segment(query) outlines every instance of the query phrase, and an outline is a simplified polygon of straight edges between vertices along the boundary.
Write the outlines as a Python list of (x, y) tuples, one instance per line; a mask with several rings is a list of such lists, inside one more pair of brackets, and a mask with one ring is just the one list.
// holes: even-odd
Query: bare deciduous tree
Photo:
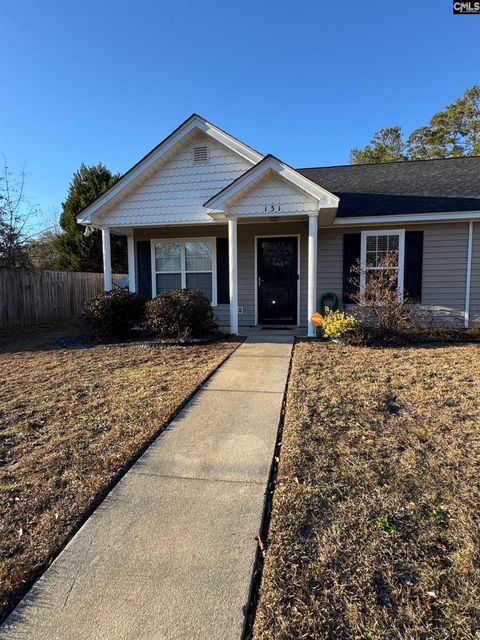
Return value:
[(420, 322), (424, 312), (404, 292), (400, 291), (398, 286), (399, 268), (399, 257), (397, 251), (392, 251), (380, 256), (374, 265), (367, 265), (364, 269), (358, 260), (351, 270), (351, 280), (357, 291), (351, 294), (351, 298), (358, 306), (355, 313), (363, 323), (377, 328), (383, 337), (393, 336), (409, 329)]
[(28, 255), (25, 249), (25, 231), (27, 224), (37, 212), (26, 200), (24, 191), (25, 181), (25, 172), (21, 171), (18, 178), (14, 177), (5, 160), (3, 170), (0, 176), (0, 267), (7, 268), (30, 267)]

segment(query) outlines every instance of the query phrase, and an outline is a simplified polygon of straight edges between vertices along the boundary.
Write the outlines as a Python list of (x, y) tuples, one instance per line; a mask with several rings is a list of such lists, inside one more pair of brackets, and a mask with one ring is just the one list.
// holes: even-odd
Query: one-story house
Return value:
[(105, 290), (112, 288), (110, 248), (110, 233), (127, 235), (129, 288), (151, 298), (165, 290), (180, 288), (199, 289), (211, 300), (218, 323), (237, 335), (241, 326), (307, 326), (309, 335), (315, 334), (309, 318), (317, 309), (319, 295), (328, 292), (335, 293), (341, 304), (348, 304), (352, 286), (350, 268), (359, 259), (363, 268), (374, 268), (379, 257), (392, 250), (398, 257), (398, 289), (430, 309), (435, 323), (453, 323), (466, 327), (480, 322), (480, 157), (471, 157), (374, 164), (294, 169), (272, 155), (263, 155), (195, 113), (120, 178), (118, 182), (83, 211), (77, 222), (102, 230)]

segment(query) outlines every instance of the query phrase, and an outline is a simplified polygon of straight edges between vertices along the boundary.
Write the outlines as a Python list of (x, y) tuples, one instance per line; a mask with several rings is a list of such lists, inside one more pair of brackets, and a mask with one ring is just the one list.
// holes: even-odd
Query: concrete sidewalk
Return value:
[(0, 629), (0, 640), (49, 640), (241, 640), (256, 548), (255, 536), (260, 526), (266, 486), (272, 459), (291, 353), (292, 339), (276, 335), (249, 337), (221, 367), (118, 484), (72, 540)]

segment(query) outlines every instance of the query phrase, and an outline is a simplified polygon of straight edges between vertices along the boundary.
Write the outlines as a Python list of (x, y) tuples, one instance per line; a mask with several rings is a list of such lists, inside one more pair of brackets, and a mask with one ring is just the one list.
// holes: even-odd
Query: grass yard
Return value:
[(279, 467), (261, 589), (254, 630), (254, 640), (335, 639), (382, 640), (405, 639), (480, 639), (480, 347), (475, 345), (379, 349), (302, 342), (296, 345), (290, 380)]
[(228, 341), (201, 346), (152, 348), (111, 346), (72, 350), (56, 348), (51, 333), (44, 331), (37, 342), (25, 331), (14, 341), (3, 339), (0, 349), (0, 612), (6, 614), (72, 535), (118, 475), (162, 429), (183, 402), (215, 367), (237, 346), (238, 342)]

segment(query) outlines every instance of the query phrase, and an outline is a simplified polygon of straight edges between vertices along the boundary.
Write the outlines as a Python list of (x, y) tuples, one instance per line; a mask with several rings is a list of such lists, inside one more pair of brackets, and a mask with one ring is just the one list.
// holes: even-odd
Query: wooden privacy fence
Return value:
[[(0, 328), (4, 328), (19, 325), (32, 325), (48, 323), (54, 323), (77, 318), (85, 302), (96, 296), (103, 291), (103, 273), (45, 271), (13, 270), (0, 269)], [(115, 274), (112, 281), (117, 282), (125, 274)]]

